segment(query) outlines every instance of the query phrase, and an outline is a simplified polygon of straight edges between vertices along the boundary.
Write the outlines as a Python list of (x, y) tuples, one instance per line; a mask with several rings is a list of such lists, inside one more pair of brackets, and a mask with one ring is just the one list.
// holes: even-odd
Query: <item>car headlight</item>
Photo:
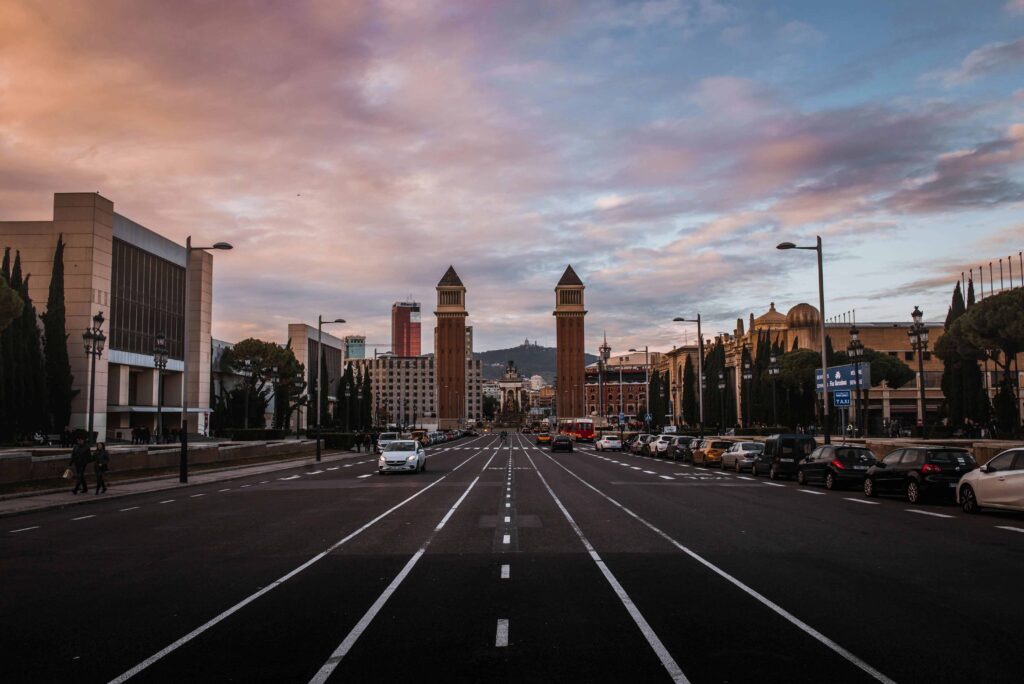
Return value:
[(407, 462), (412, 462), (416, 460), (417, 460), (418, 456), (414, 454), (412, 455), (411, 455), (407, 458)]

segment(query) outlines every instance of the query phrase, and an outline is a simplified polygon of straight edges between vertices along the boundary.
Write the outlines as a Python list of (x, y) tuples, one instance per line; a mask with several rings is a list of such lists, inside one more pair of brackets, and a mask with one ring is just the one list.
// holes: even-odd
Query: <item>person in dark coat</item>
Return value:
[(86, 470), (88, 463), (92, 460), (92, 456), (89, 447), (86, 443), (84, 437), (79, 436), (73, 449), (71, 455), (70, 466), (74, 468), (76, 476), (76, 483), (72, 493), (77, 494), (80, 486), (83, 493), (87, 493), (89, 488), (86, 479)]
[(107, 488), (104, 477), (109, 467), (109, 453), (106, 449), (104, 443), (98, 443), (93, 454), (94, 470), (97, 479), (95, 495), (97, 495), (102, 492), (106, 492)]
[(363, 444), (365, 447), (368, 454), (372, 451), (375, 451), (373, 447), (374, 441), (370, 432), (366, 432), (363, 436)]

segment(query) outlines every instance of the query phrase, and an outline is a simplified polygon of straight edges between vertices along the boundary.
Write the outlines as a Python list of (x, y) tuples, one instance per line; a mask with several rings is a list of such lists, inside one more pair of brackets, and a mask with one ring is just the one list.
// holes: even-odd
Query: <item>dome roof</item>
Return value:
[(767, 327), (777, 327), (787, 322), (787, 316), (776, 310), (774, 302), (771, 302), (769, 310), (760, 316), (754, 319), (751, 329)]
[(791, 328), (805, 328), (817, 326), (820, 321), (819, 311), (814, 307), (806, 303), (800, 303), (790, 309), (786, 316), (787, 325)]

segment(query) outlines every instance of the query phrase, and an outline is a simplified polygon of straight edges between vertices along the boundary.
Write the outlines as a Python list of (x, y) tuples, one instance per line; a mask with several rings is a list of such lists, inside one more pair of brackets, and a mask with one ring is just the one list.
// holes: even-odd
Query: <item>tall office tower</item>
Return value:
[(395, 356), (408, 357), (421, 356), (421, 323), (420, 302), (395, 302), (392, 307), (392, 352)]

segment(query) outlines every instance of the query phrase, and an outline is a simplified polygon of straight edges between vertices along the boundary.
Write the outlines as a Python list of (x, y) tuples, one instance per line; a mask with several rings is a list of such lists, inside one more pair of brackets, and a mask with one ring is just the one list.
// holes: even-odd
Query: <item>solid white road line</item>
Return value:
[(870, 505), (879, 505), (879, 502), (870, 501), (863, 499), (851, 497), (843, 497), (845, 500), (858, 503)]
[(89, 515), (88, 515), (72, 518), (72, 521), (76, 521), (81, 520), (92, 518), (97, 516), (91, 514)]
[(211, 628), (222, 621), (316, 563), (335, 550), (435, 486), (476, 456), (472, 455), (455, 467), (448, 473), (437, 479), (369, 521), (351, 533), (276, 580), (216, 616), (112, 680), (109, 684), (121, 684)]
[(997, 524), (996, 528), (999, 529), (1024, 533), (1024, 528), (1020, 528), (1011, 526), (998, 526)]
[(11, 530), (10, 529), (10, 533), (14, 534), (15, 533), (19, 533), (36, 529), (37, 529), (41, 526), (36, 525), (38, 526), (33, 526)]
[(503, 564), (501, 567), (501, 579), (510, 579), (510, 564)]
[(826, 495), (822, 492), (819, 492), (811, 490), (803, 489), (797, 489), (798, 492), (807, 494), (816, 495)]
[(495, 647), (508, 647), (509, 625), (509, 619), (498, 619), (497, 622), (495, 643)]
[(895, 684), (894, 681), (858, 657), (755, 590), (679, 542), (660, 529), (561, 464), (545, 454), (550, 461), (564, 470), (584, 485), (648, 528), (687, 555), (764, 605), (872, 677), (883, 684)]
[(135, 510), (141, 507), (138, 506), (132, 506), (134, 507), (122, 508), (124, 509), (119, 509), (119, 512), (124, 512), (134, 510)]
[[(674, 682), (681, 683), (689, 682), (678, 665), (622, 586), (586, 537), (579, 526), (554, 492), (527, 451), (527, 457), (543, 484), (595, 563), (622, 603)], [(572, 472), (562, 466), (568, 472)]]
[(953, 518), (954, 516), (922, 510), (909, 508), (905, 511), (912, 513), (940, 518)]
[[(329, 678), (338, 665), (382, 608), (390, 597), (424, 554), (437, 533), (441, 530), (480, 479), (479, 474), (472, 481), (466, 489), (445, 515), (427, 539), (361, 618), (310, 681), (311, 684), (321, 684)], [(485, 463), (481, 472), (485, 471), (494, 456)]]

